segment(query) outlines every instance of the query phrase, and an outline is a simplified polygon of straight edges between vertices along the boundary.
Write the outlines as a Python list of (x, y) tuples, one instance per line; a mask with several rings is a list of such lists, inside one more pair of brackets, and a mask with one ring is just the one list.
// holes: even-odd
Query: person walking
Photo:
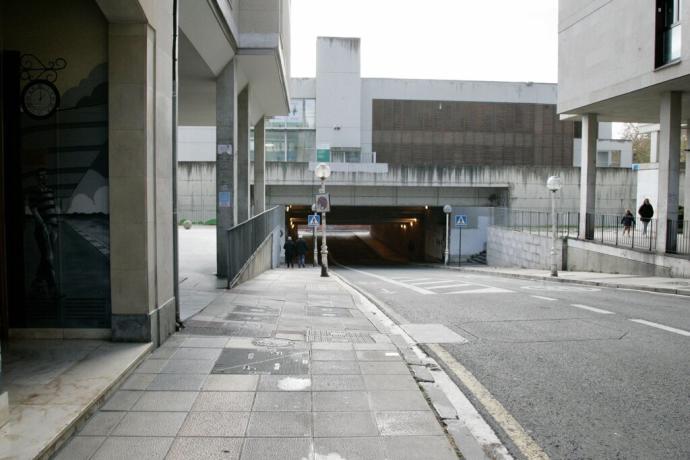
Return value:
[(654, 210), (648, 198), (645, 198), (644, 202), (639, 208), (638, 212), (640, 219), (643, 224), (643, 235), (647, 235), (647, 228), (654, 214)]
[(635, 223), (635, 219), (630, 209), (627, 209), (624, 216), (621, 221), (621, 223), (624, 227), (623, 233), (624, 237), (627, 231), (628, 236), (630, 236), (630, 231), (632, 227)]
[(306, 254), (308, 250), (307, 244), (302, 237), (298, 237), (296, 244), (296, 251), (298, 258), (298, 268), (305, 268), (305, 262)]
[(296, 249), (296, 245), (293, 237), (289, 237), (291, 238), (287, 239), (283, 247), (285, 254), (285, 260), (287, 268), (294, 268), (293, 258), (295, 254)]

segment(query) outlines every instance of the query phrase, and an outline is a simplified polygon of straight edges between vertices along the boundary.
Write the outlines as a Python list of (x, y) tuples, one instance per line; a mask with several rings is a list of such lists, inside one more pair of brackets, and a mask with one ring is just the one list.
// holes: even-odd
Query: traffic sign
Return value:
[(463, 227), (468, 225), (468, 220), (467, 215), (456, 215), (454, 216), (455, 222), (455, 226), (458, 227)]
[(308, 226), (311, 227), (317, 227), (321, 225), (321, 216), (318, 214), (312, 214), (308, 215)]
[(327, 193), (323, 193), (315, 195), (315, 202), (316, 206), (315, 211), (318, 212), (330, 212), (330, 195)]

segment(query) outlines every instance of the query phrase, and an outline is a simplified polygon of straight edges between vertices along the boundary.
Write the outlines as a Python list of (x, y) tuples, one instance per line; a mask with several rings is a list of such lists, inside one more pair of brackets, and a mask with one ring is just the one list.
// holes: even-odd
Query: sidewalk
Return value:
[(550, 277), (550, 271), (546, 270), (515, 268), (470, 266), (466, 267), (448, 266), (437, 264), (433, 267), (438, 267), (477, 273), (514, 278), (534, 280), (546, 280), (567, 283), (573, 283), (605, 287), (629, 289), (690, 296), (690, 280), (682, 278), (654, 277), (618, 274), (586, 272), (558, 271), (558, 277)]
[(318, 268), (273, 270), (216, 297), (207, 307), (186, 322), (187, 329), (175, 335), (151, 355), (89, 421), (56, 457), (62, 459), (158, 458), (291, 459), (454, 459), (458, 457), (442, 426), (424, 396), (394, 342), (381, 325), (372, 323), (365, 315), (363, 307), (335, 277), (320, 278)]

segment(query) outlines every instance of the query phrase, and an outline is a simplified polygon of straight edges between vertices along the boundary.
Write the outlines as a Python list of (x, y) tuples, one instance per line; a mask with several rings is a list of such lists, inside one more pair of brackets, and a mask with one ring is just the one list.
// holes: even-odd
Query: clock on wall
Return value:
[(23, 88), (21, 100), (23, 109), (26, 114), (36, 119), (44, 119), (49, 117), (54, 114), (58, 107), (60, 102), (60, 97), (57, 89), (54, 84), (47, 80), (32, 80)]

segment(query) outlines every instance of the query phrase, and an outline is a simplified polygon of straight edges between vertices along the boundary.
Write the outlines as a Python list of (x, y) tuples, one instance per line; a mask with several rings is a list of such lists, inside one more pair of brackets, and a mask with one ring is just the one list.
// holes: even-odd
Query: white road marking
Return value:
[(426, 288), (429, 289), (433, 289), (431, 290), (439, 289), (443, 289), (459, 287), (463, 287), (472, 286), (472, 284), (464, 283), (456, 283), (454, 284), (449, 284), (438, 286), (431, 286)]
[(440, 280), (438, 281), (426, 281), (428, 282), (415, 283), (415, 285), (420, 286), (425, 286), (427, 285), (445, 283), (452, 282), (452, 280)]
[(506, 289), (491, 287), (486, 287), (488, 288), (474, 289), (461, 291), (445, 292), (442, 294), (482, 294), (503, 293), (511, 293), (515, 292)]
[(397, 279), (398, 281), (408, 283), (414, 283), (426, 281), (433, 280), (433, 278), (414, 278), (410, 279)]
[(488, 389), (481, 384), (472, 373), (458, 362), (454, 357), (438, 344), (430, 344), (429, 347), (448, 367), (485, 408), (487, 411), (503, 429), (506, 434), (510, 437), (518, 449), (529, 459), (540, 459), (545, 460), (549, 458), (546, 454), (536, 442), (524, 429), (520, 424), (502, 405), (499, 401), (495, 399)]
[(388, 290), (389, 289), (382, 288), (381, 291), (385, 294), (393, 294), (396, 292), (392, 291)]
[(543, 296), (533, 295), (531, 297), (538, 299), (549, 301), (556, 301), (557, 299), (552, 298)]
[(630, 319), (630, 321), (649, 326), (670, 332), (685, 336), (690, 337), (690, 332), (680, 329), (675, 328), (652, 322), (640, 319)]
[(393, 279), (378, 275), (368, 272), (352, 268), (347, 266), (342, 266), (345, 268), (352, 271), (368, 276), (379, 279), (385, 282), (409, 289), (424, 295), (435, 294), (434, 292), (408, 284), (401, 282), (397, 281)]
[(614, 314), (616, 313), (610, 311), (601, 309), (594, 307), (589, 306), (580, 304), (571, 304), (571, 306), (582, 309), (588, 310), (596, 313), (603, 314)]

